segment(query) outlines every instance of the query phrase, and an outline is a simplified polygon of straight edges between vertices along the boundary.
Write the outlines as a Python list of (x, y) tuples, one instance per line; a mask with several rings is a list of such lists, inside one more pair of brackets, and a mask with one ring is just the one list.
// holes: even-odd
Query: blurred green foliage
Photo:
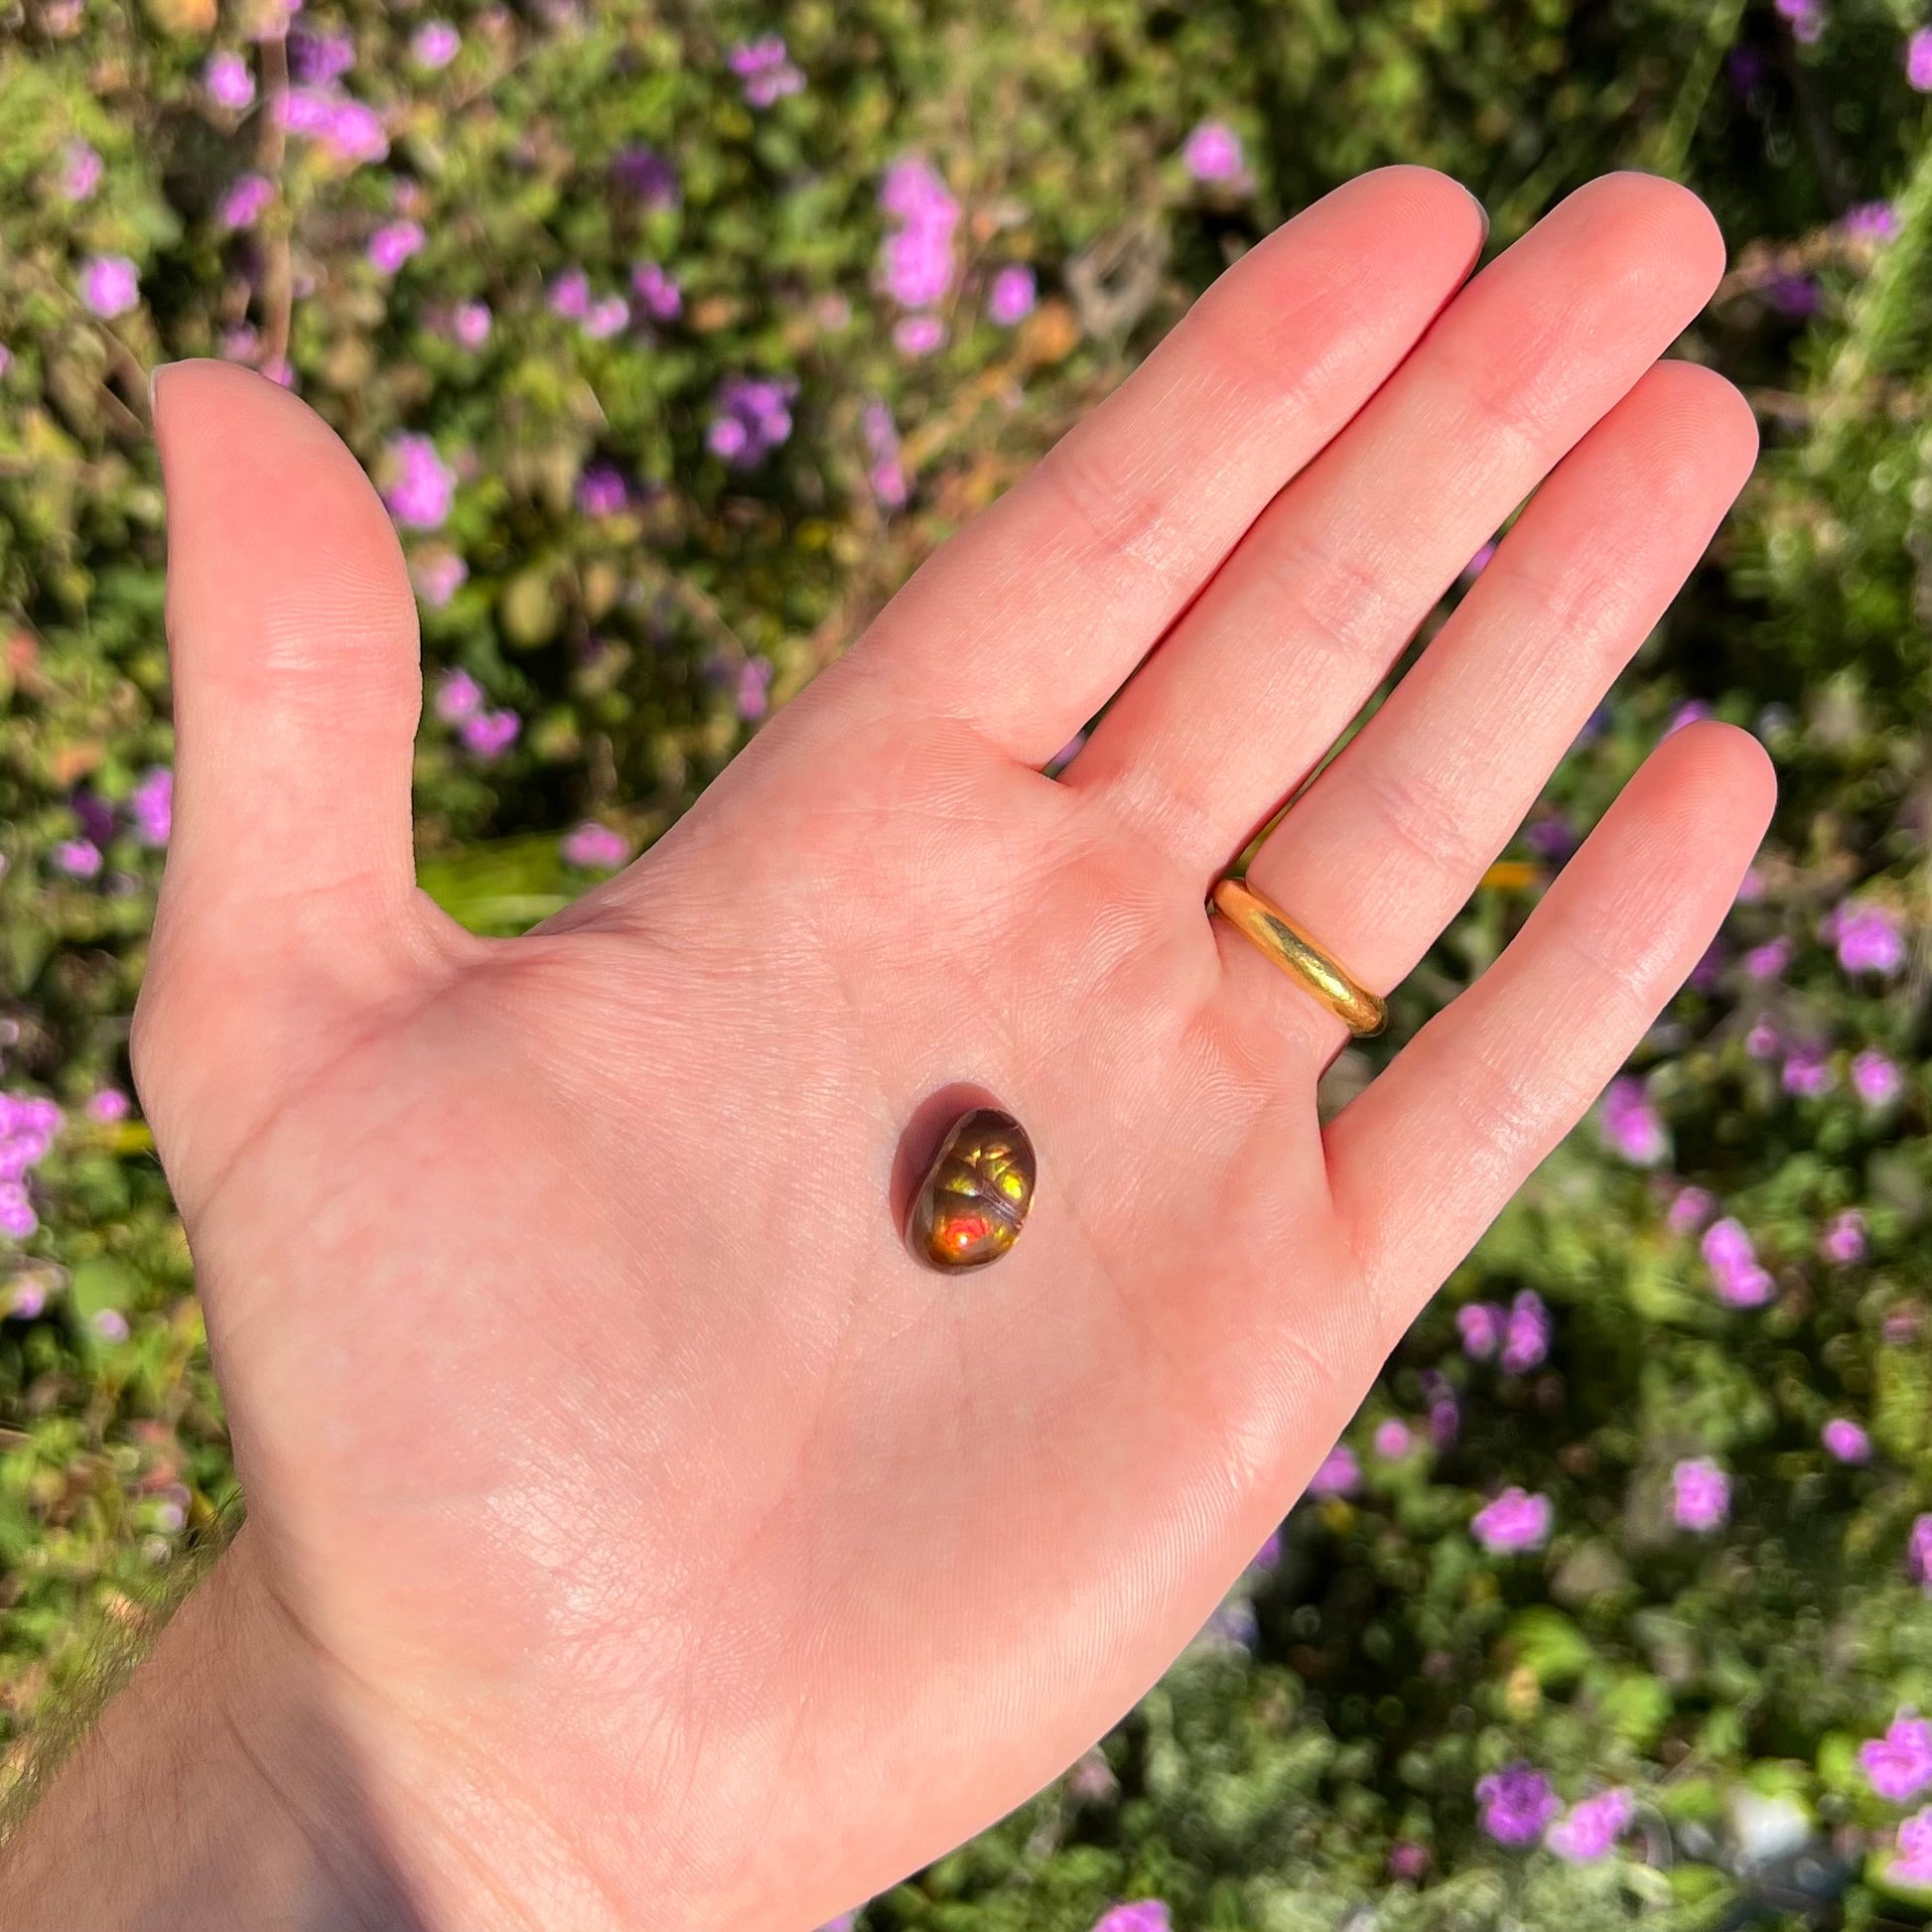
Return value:
[[(148, 368), (207, 353), (282, 370), (391, 489), (404, 436), (428, 437), (455, 483), (447, 515), (408, 529), (432, 698), (416, 761), (422, 881), (474, 926), (517, 930), (586, 885), (559, 835), (595, 818), (637, 849), (668, 825), (756, 726), (851, 638), (911, 567), (1121, 378), (1209, 279), (1276, 223), (1351, 173), (1396, 160), (1446, 168), (1482, 196), (1501, 247), (1585, 178), (1629, 165), (1685, 178), (1720, 214), (1732, 272), (1679, 352), (1724, 367), (1758, 403), (1767, 458), (1706, 566), (1552, 783), (1521, 844), (1397, 999), (1397, 1041), (1496, 955), (1558, 861), (1687, 702), (1755, 728), (1781, 765), (1779, 825), (1723, 940), (1632, 1063), (1623, 1130), (1606, 1116), (1556, 1156), (1399, 1349), (1352, 1432), (1353, 1493), (1307, 1500), (1169, 1680), (1067, 1781), (871, 1908), (877, 1927), (1084, 1929), (1115, 1899), (1158, 1896), (1185, 1928), (1385, 1928), (1922, 1922), (1927, 1900), (1884, 1875), (1900, 1806), (1874, 1793), (1856, 1751), (1905, 1705), (1932, 1705), (1932, 1607), (1908, 1552), (1932, 1496), (1932, 1169), (1923, 1072), (1932, 649), (1932, 150), (1906, 51), (1921, 18), (1904, 0), (1047, 0), (463, 7), (448, 64), (426, 58), (420, 12), (314, 4), (294, 22), (208, 0), (0, 0), (0, 1012), (7, 1091), (56, 1097), (67, 1123), (27, 1181), (37, 1228), (0, 1246), (0, 1698), (13, 1735), (81, 1663), (92, 1618), (137, 1618), (150, 1581), (233, 1488), (183, 1240), (139, 1119), (113, 1119), (162, 855), (136, 789), (170, 759), (159, 483), (145, 424)], [(906, 353), (879, 270), (884, 173), (911, 154), (938, 168), (962, 211), (939, 347)], [(1486, 1835), (1476, 1783), (1512, 1759), (1538, 1765), (1565, 1799), (1627, 1785), (1637, 1818), (1618, 1855), (1576, 1864)], [(747, 375), (795, 381), (789, 435), (742, 468), (710, 447), (722, 383)], [(1548, 1354), (1513, 1371), (1465, 1350), (1456, 1313), (1529, 1294), (1550, 1311)], [(1548, 1542), (1516, 1556), (1483, 1549), (1471, 1518), (1505, 1483), (1551, 1499)], [(385, 152), (354, 157), (270, 111), (283, 94), (371, 109)], [(1769, 1299), (1726, 1307), (1698, 1242), (1719, 1214), (1747, 1230)], [(1727, 1522), (1699, 1532), (1672, 1518), (1673, 1470), (1698, 1456), (1729, 1476)], [(1891, 967), (1848, 968), (1833, 920), (1846, 901), (1879, 905), (1903, 944)], [(730, 67), (733, 48), (778, 31), (804, 85), (759, 103)], [(1016, 326), (987, 317), (992, 276), (1017, 264), (1037, 274), (1040, 304)], [(1232, 179), (1196, 180), (1182, 154), (1204, 120), (1240, 138)], [(632, 308), (609, 334), (568, 312), (572, 275)], [(521, 721), (504, 751), (465, 740), (465, 705)], [(632, 272), (651, 262), (676, 280), (680, 313), (652, 317)], [(1840, 1461), (1820, 1442), (1833, 1418), (1869, 1431), (1870, 1460)], [(139, 299), (102, 302), (91, 264), (123, 256)], [(1857, 1053), (1896, 1068), (1895, 1097), (1861, 1097)], [(385, 267), (370, 237), (401, 221), (421, 244)], [(908, 494), (879, 477), (888, 418)], [(260, 174), (259, 206), (234, 223), (235, 184)]]

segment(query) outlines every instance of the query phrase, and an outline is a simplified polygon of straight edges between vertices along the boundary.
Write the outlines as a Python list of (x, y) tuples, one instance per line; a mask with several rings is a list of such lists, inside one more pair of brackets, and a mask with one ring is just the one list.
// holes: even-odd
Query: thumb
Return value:
[(210, 1086), (225, 1099), (293, 1073), (303, 1026), (313, 1035), (329, 1026), (324, 1013), (366, 1000), (422, 959), (428, 919), (413, 887), (410, 779), (421, 687), (414, 604), (401, 552), (382, 503), (348, 450), (305, 404), (256, 373), (203, 360), (166, 366), (156, 374), (154, 413), (168, 506), (167, 616), (177, 744), (174, 825), (134, 1046), (137, 1077), (175, 1169), (169, 1122), (201, 1121), (188, 1089)]

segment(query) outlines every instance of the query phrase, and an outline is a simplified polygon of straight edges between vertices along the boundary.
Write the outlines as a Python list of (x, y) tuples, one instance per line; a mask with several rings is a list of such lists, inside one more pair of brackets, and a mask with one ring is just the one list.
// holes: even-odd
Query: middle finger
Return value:
[(1580, 189), (1469, 285), (1352, 423), (1269, 506), (1193, 605), (1130, 681), (1064, 775), (1075, 790), (1101, 793), (1111, 807), (1207, 884), (1329, 750), (1464, 563), (1570, 448), (1623, 396), (1701, 309), (1724, 271), (1724, 243), (1707, 208), (1690, 193), (1658, 178), (1618, 174)]

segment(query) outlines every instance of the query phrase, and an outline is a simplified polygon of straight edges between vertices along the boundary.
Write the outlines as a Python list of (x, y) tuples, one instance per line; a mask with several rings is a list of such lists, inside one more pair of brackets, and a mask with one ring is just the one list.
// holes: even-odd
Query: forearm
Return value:
[(219, 1932), (287, 1927), (293, 1932), (414, 1932), (418, 1924), (381, 1855), (379, 1840), (361, 1803), (351, 1758), (330, 1719), (317, 1660), (262, 1587), (246, 1528), (167, 1625), (153, 1651), (109, 1704), (0, 1852), (0, 1932)]

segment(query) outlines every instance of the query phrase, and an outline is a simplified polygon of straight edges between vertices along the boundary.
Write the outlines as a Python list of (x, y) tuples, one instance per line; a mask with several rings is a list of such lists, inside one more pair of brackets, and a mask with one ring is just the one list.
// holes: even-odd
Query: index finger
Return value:
[(1479, 205), (1451, 179), (1425, 168), (1390, 167), (1351, 181), (1283, 225), (1221, 276), (1119, 391), (1073, 428), (1022, 482), (923, 565), (850, 655), (924, 712), (956, 717), (1027, 762), (1043, 763), (1118, 688), (1284, 484), (1334, 437), (1410, 350), (1474, 266), (1486, 227)]

